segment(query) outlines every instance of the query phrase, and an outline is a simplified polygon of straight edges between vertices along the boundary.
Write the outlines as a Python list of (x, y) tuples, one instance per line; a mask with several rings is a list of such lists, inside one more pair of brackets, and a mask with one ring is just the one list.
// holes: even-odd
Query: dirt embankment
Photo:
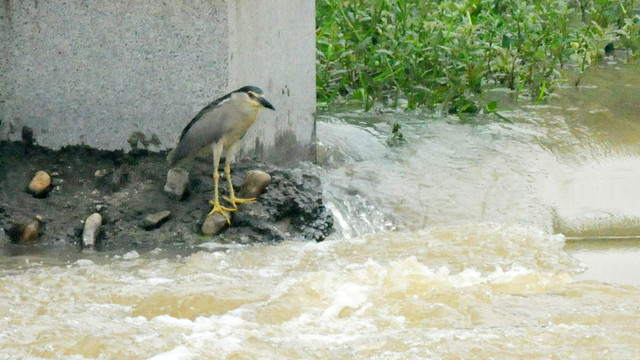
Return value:
[[(208, 202), (213, 195), (211, 162), (197, 160), (181, 165), (190, 173), (187, 196), (181, 201), (163, 191), (168, 169), (164, 154), (139, 151), (129, 153), (101, 151), (82, 146), (72, 146), (56, 151), (17, 142), (0, 142), (0, 254), (22, 253), (37, 249), (41, 251), (51, 247), (68, 247), (80, 250), (84, 222), (91, 213), (100, 213), (102, 220), (95, 246), (97, 250), (115, 250), (148, 249), (159, 247), (193, 245), (213, 239), (202, 235), (201, 226), (211, 208)], [(271, 174), (271, 182), (255, 204), (243, 204), (232, 219), (232, 226), (215, 236), (215, 241), (248, 243), (292, 239), (320, 241), (330, 233), (333, 225), (332, 217), (322, 203), (322, 190), (320, 181), (317, 177), (299, 169), (283, 169), (259, 163), (242, 162), (233, 166), (232, 178), (236, 188), (241, 185), (248, 170), (259, 169)], [(16, 243), (9, 238), (13, 227), (33, 221), (36, 216), (41, 217), (42, 229), (38, 238), (28, 243)], [(39, 198), (28, 192), (28, 185), (36, 173), (42, 170), (51, 175), (51, 189), (45, 197)], [(146, 215), (170, 210), (170, 218), (155, 229), (146, 230), (143, 221)], [(223, 176), (220, 182), (221, 197), (228, 192)]]

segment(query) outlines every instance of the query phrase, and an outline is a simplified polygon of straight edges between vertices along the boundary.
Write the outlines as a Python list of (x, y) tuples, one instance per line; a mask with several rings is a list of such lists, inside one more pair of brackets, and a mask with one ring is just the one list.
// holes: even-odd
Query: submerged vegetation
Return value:
[(463, 0), (317, 0), (317, 89), (319, 102), (332, 102), (355, 99), (362, 102), (367, 110), (377, 101), (392, 107), (402, 104), (411, 110), (418, 107), (439, 108), (455, 113), (476, 112), (482, 108), (478, 97), (488, 86), (505, 86), (519, 94), (526, 93), (538, 101), (546, 96), (562, 78), (562, 68), (575, 67), (581, 73), (611, 48), (624, 49), (629, 59), (637, 57), (640, 50), (640, 16), (635, 12), (638, 0), (607, 1), (603, 0)]

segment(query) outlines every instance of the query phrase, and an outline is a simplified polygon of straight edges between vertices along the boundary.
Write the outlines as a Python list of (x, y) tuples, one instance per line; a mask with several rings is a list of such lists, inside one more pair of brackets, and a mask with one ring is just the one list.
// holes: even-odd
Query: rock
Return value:
[(181, 168), (177, 167), (169, 170), (167, 174), (167, 179), (164, 187), (164, 191), (169, 194), (173, 197), (178, 200), (182, 200), (186, 196), (189, 182), (189, 173), (185, 170)]
[(272, 171), (272, 180), (267, 190), (260, 197), (259, 201), (251, 206), (250, 211), (238, 211), (234, 217), (234, 226), (225, 232), (225, 236), (238, 237), (244, 229), (249, 228), (256, 234), (258, 241), (279, 241), (285, 239), (293, 239), (323, 241), (332, 231), (334, 218), (322, 202), (322, 186), (319, 178), (300, 169), (280, 171), (276, 170)]
[(94, 175), (97, 179), (100, 178), (105, 177), (107, 174), (108, 173), (107, 170), (101, 169), (95, 171)]
[(12, 225), (7, 232), (11, 241), (15, 243), (20, 243), (31, 242), (37, 239), (42, 233), (42, 219), (40, 216), (36, 216), (34, 220), (24, 223), (20, 223)]
[(118, 191), (128, 179), (128, 174), (119, 168), (115, 169), (110, 171), (104, 170), (97, 170), (94, 174), (96, 178), (97, 186), (104, 191), (104, 190), (114, 192)]
[(32, 194), (35, 198), (44, 198), (48, 194), (51, 187), (51, 177), (47, 172), (43, 171), (38, 171), (32, 179), (28, 187), (28, 192)]
[(83, 247), (88, 248), (93, 248), (95, 245), (97, 236), (100, 230), (100, 226), (102, 225), (102, 216), (98, 213), (93, 213), (85, 221), (82, 239), (82, 243)]
[(168, 211), (163, 211), (147, 215), (144, 219), (141, 225), (145, 230), (150, 230), (155, 229), (159, 227), (170, 218), (171, 212), (167, 210)]
[(56, 188), (60, 186), (64, 183), (64, 179), (61, 178), (59, 172), (53, 172), (50, 174), (51, 180), (51, 186), (52, 188)]
[(118, 168), (119, 169), (114, 169), (109, 178), (109, 183), (115, 191), (115, 189), (119, 189), (128, 179), (128, 174), (123, 171), (122, 169)]
[[(247, 171), (259, 169), (269, 174), (271, 181), (255, 203), (242, 205), (238, 212), (233, 213), (233, 223), (230, 228), (218, 213), (203, 224), (211, 207), (208, 201), (213, 198), (213, 188), (211, 160), (189, 162), (188, 193), (185, 199), (179, 202), (165, 192), (163, 179), (169, 171), (164, 154), (140, 152), (136, 153), (110, 152), (79, 146), (72, 146), (53, 151), (34, 145), (29, 162), (24, 162), (23, 142), (3, 142), (0, 146), (0, 228), (4, 229), (6, 249), (0, 243), (0, 256), (10, 251), (41, 251), (40, 242), (46, 241), (45, 249), (59, 246), (58, 240), (63, 238), (72, 251), (82, 243), (85, 219), (94, 212), (100, 213), (102, 220), (94, 245), (95, 249), (124, 253), (131, 250), (178, 247), (190, 248), (208, 239), (220, 243), (260, 243), (285, 240), (320, 241), (329, 233), (332, 221), (331, 214), (322, 204), (322, 186), (314, 168), (303, 167), (302, 171), (286, 170), (267, 164), (243, 160), (233, 167), (232, 179), (240, 196), (244, 194), (241, 184), (248, 178)], [(25, 224), (33, 220), (32, 214), (42, 214), (47, 221), (42, 223), (43, 234), (30, 246), (10, 246), (9, 228), (16, 223)], [(46, 199), (34, 199), (25, 191), (31, 178), (25, 178), (24, 174), (33, 176), (39, 170), (45, 170), (51, 177), (51, 189)], [(171, 217), (158, 230), (146, 231), (140, 225), (148, 214), (170, 209)], [(129, 178), (122, 183), (117, 191), (111, 193), (108, 180), (116, 169), (122, 169), (122, 181), (127, 173)], [(220, 199), (230, 192), (225, 177), (220, 180)], [(104, 177), (106, 189), (98, 188), (98, 177)], [(59, 193), (54, 185), (63, 180)]]
[[(203, 235), (208, 236), (213, 236), (219, 233), (229, 225), (226, 220), (220, 213), (216, 213), (211, 216), (207, 216), (207, 217), (202, 225), (201, 230)], [(230, 216), (232, 214), (227, 214)]]
[(247, 176), (245, 180), (240, 189), (239, 196), (243, 198), (254, 198), (261, 194), (269, 184), (271, 181), (271, 176), (267, 173), (263, 171), (257, 170), (252, 170), (247, 172)]

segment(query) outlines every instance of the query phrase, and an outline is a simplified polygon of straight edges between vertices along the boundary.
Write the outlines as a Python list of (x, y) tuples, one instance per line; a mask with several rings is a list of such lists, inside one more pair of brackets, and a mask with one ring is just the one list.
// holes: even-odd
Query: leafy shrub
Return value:
[(421, 106), (442, 107), (450, 112), (475, 112), (479, 110), (478, 96), (486, 86), (506, 86), (518, 93), (525, 91), (537, 97), (543, 97), (561, 77), (560, 69), (568, 65), (577, 66), (582, 71), (603, 54), (605, 45), (614, 40), (627, 49), (630, 57), (636, 57), (640, 46), (640, 17), (632, 15), (634, 0), (609, 1), (599, 0), (467, 0), (463, 1), (443, 0), (317, 0), (317, 92), (319, 101), (326, 102), (349, 99), (361, 100), (367, 110), (377, 101), (396, 107), (401, 100), (411, 109)]

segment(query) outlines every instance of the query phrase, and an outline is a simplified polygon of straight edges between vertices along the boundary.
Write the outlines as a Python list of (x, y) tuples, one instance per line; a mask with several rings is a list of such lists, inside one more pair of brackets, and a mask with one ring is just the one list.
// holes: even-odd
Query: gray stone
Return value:
[(59, 188), (64, 182), (64, 181), (61, 177), (60, 179), (60, 175), (58, 172), (54, 172), (50, 174), (51, 178), (51, 188), (54, 189), (59, 190)]
[(149, 230), (155, 229), (159, 227), (170, 218), (171, 212), (167, 210), (166, 211), (156, 212), (158, 213), (149, 214), (144, 218), (141, 225), (144, 229)]
[(234, 213), (233, 224), (223, 235), (230, 241), (240, 242), (244, 237), (249, 238), (249, 242), (280, 241), (285, 239), (308, 240), (321, 241), (332, 232), (333, 224), (332, 216), (322, 203), (322, 187), (319, 178), (314, 175), (298, 169), (289, 170), (271, 169), (271, 183), (264, 193), (259, 197), (256, 203), (243, 205), (239, 211)]
[(189, 173), (185, 170), (181, 168), (177, 167), (169, 170), (167, 174), (166, 182), (164, 186), (164, 191), (172, 196), (178, 200), (181, 200), (186, 196), (189, 182)]
[(254, 198), (263, 193), (265, 189), (271, 181), (271, 176), (267, 173), (263, 171), (259, 170), (251, 170), (247, 172), (246, 178), (240, 188), (239, 196), (243, 198)]
[(98, 213), (92, 213), (85, 221), (82, 239), (82, 243), (83, 247), (87, 248), (91, 248), (95, 247), (96, 239), (99, 233), (102, 222), (102, 216)]
[(125, 184), (128, 179), (128, 174), (124, 172), (121, 168), (116, 168), (112, 170), (97, 170), (95, 173), (97, 187), (104, 191), (116, 192)]
[[(218, 234), (228, 226), (226, 219), (219, 213), (216, 213), (210, 216), (207, 216), (201, 227), (202, 234), (208, 236), (214, 236)], [(227, 215), (232, 216), (232, 213)]]
[(51, 177), (47, 172), (43, 171), (38, 171), (32, 179), (28, 187), (28, 192), (32, 194), (35, 198), (42, 198), (46, 197), (49, 192), (51, 188)]

